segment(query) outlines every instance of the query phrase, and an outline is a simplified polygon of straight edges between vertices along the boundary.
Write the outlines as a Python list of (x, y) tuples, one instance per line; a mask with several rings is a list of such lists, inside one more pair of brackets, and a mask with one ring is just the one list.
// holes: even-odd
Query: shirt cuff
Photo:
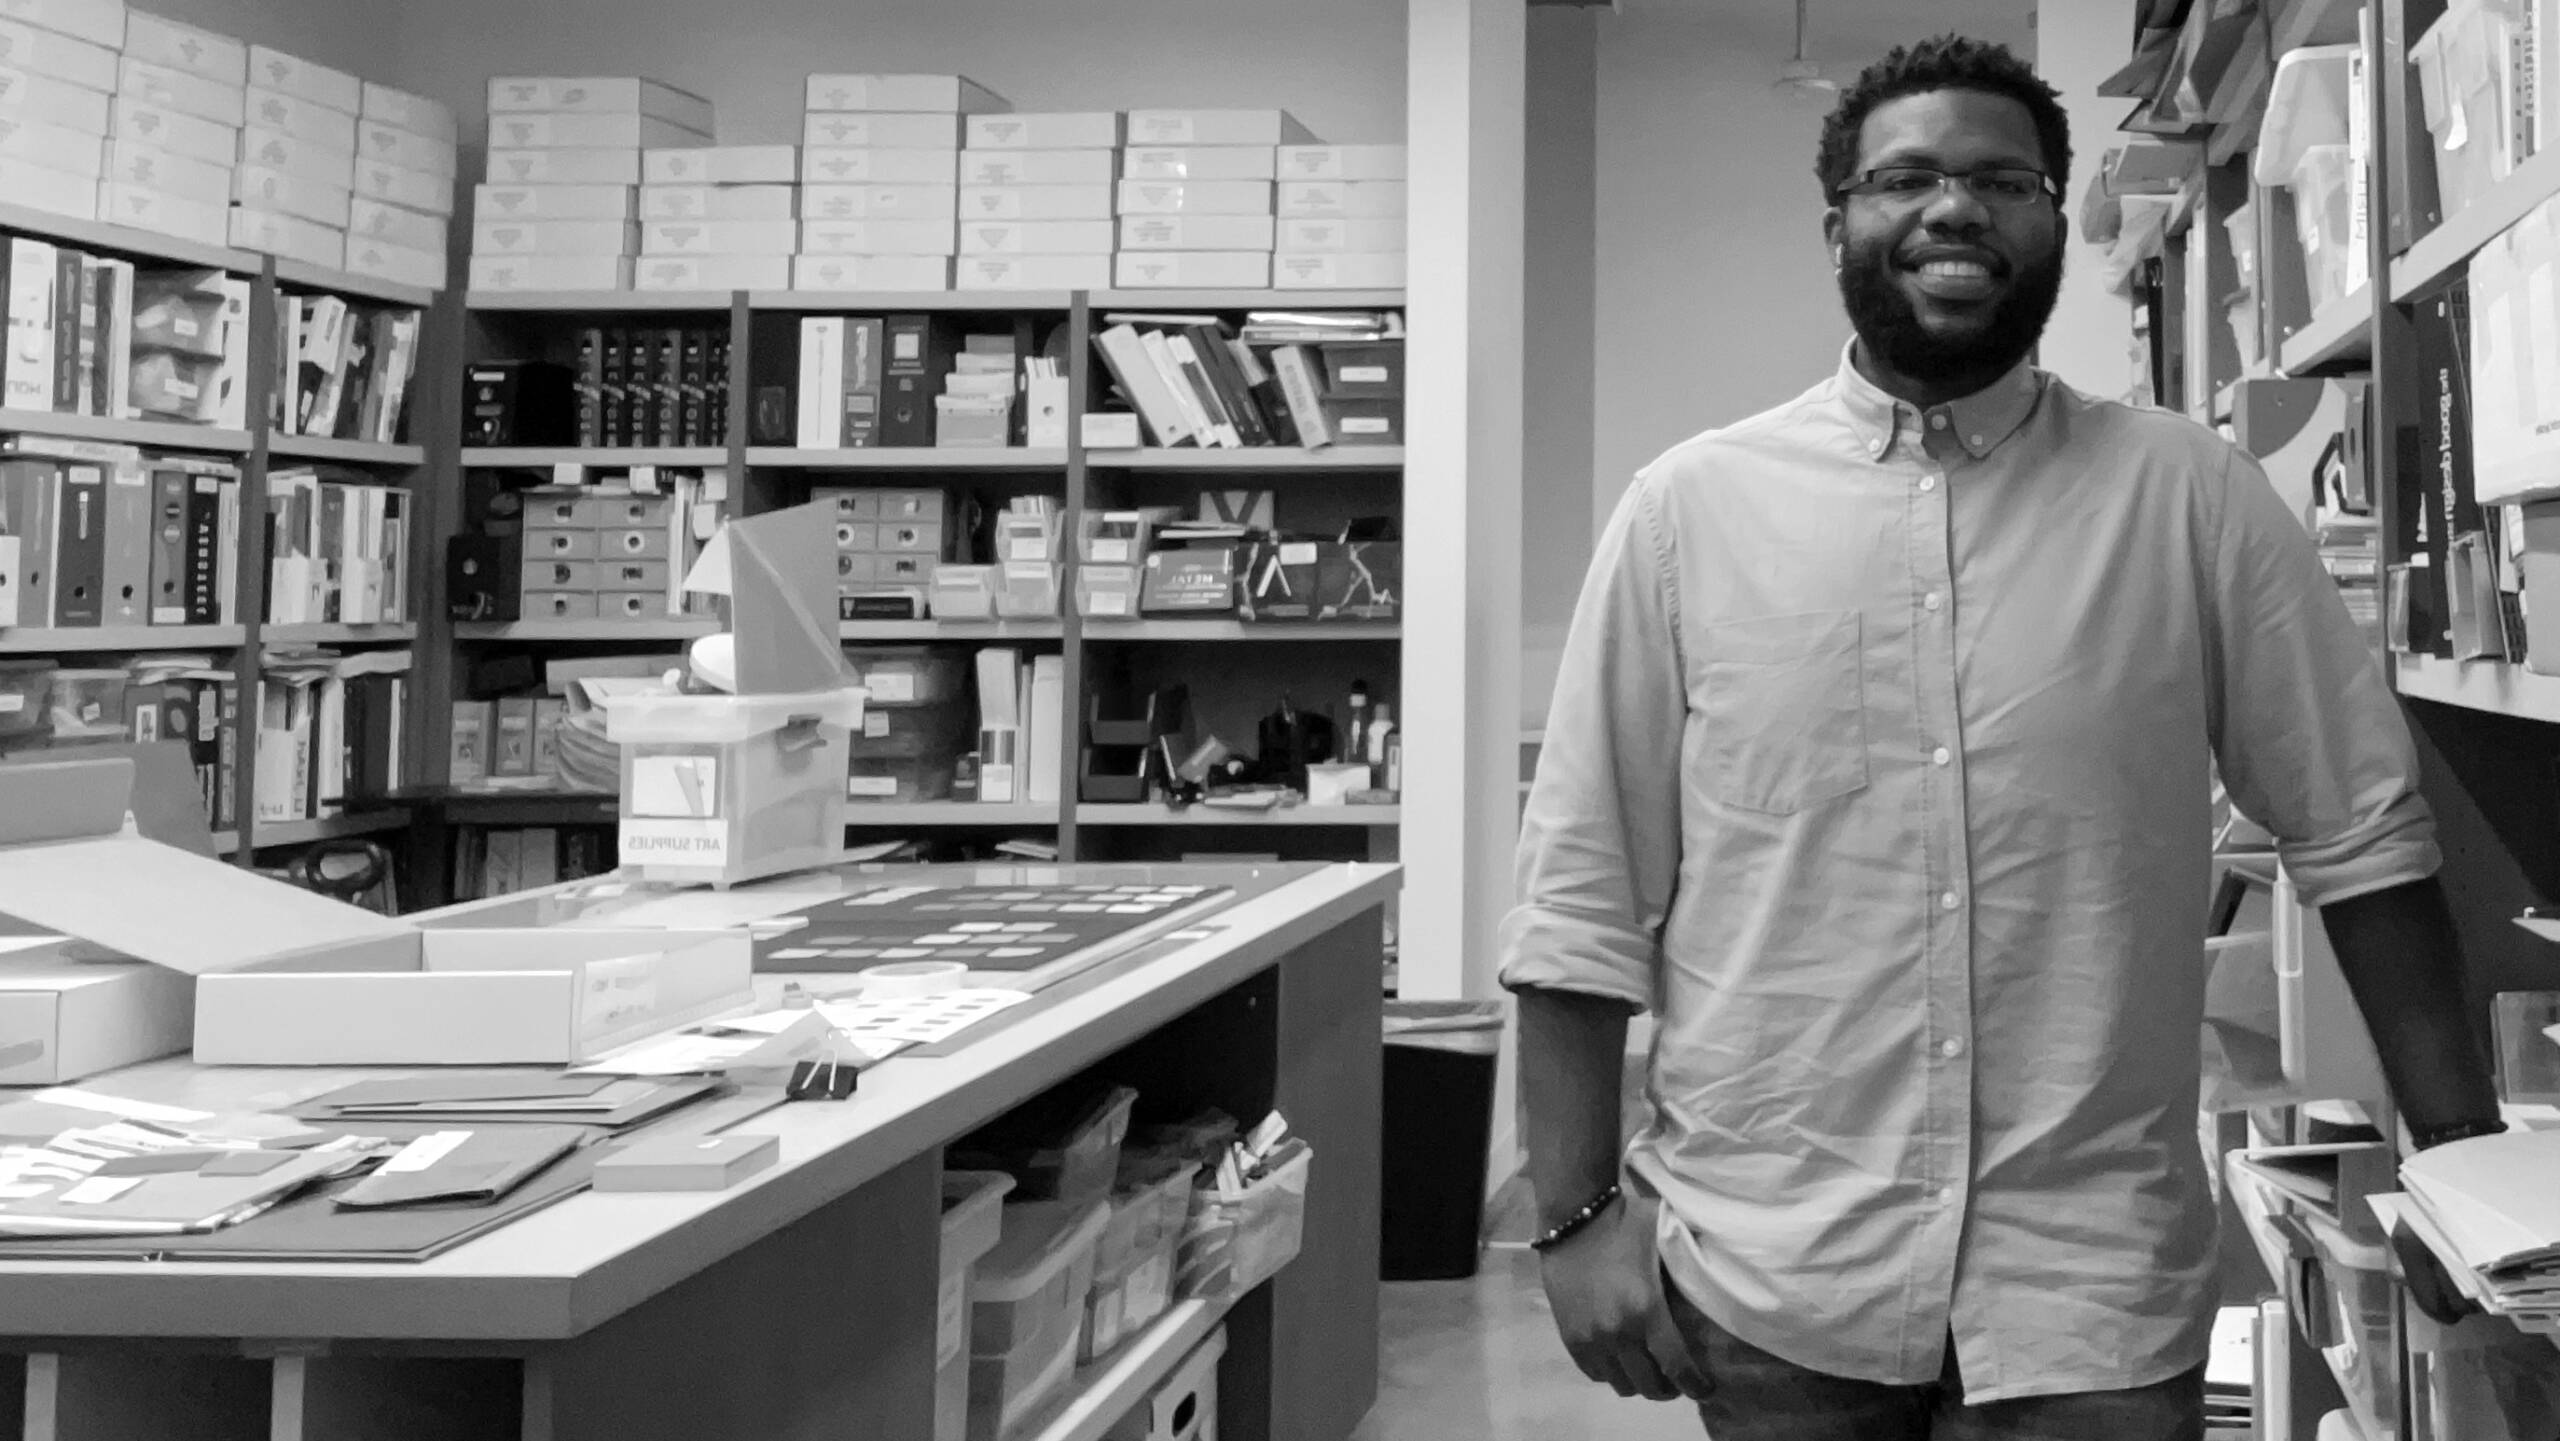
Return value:
[(1640, 1012), (1653, 1007), (1658, 946), (1655, 936), (1621, 922), (1548, 906), (1524, 905), (1511, 912), (1503, 923), (1500, 983), (1509, 990), (1539, 989), (1570, 992), (1619, 1001)]
[(2278, 842), (2278, 853), (2302, 901), (2316, 908), (2434, 876), (2442, 861), (2431, 813), (2423, 800), (2413, 793), (2404, 793), (2381, 810), (2366, 817), (2340, 835), (2312, 842)]

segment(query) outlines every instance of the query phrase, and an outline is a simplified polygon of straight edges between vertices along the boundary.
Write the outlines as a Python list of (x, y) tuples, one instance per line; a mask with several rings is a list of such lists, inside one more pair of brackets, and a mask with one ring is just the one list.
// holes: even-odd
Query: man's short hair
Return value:
[(1817, 170), (1827, 204), (1842, 204), (1844, 187), (1853, 183), (1863, 125), (1874, 109), (1906, 96), (1947, 89), (1970, 90), (2013, 99), (2025, 107), (2036, 124), (2045, 168), (2059, 193), (2067, 193), (2071, 153), (2068, 121), (2057, 92), (2005, 46), (1949, 34), (1895, 49), (1861, 73), (1827, 117), (1821, 133)]

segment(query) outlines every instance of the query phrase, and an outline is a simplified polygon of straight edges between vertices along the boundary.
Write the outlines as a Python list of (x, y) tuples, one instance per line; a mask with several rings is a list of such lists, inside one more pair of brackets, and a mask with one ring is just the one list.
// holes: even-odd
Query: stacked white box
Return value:
[(0, 0), (0, 194), (12, 203), (82, 219), (101, 218), (107, 137), (114, 133), (112, 96), (118, 87), (121, 45), (128, 16), (120, 0)]
[[(788, 284), (790, 259), (797, 249), (801, 149), (793, 145), (719, 146), (656, 147), (644, 151), (639, 205), (641, 232), (637, 285), (643, 289), (687, 289), (698, 279), (704, 288), (782, 288)], [(660, 264), (661, 260), (705, 260), (709, 265)], [(754, 281), (753, 287), (729, 284), (739, 277)]]
[(1277, 240), (1272, 285), (1282, 289), (1346, 289), (1401, 288), (1405, 282), (1406, 233), (1405, 204), (1406, 151), (1403, 145), (1284, 145), (1277, 150)]
[(812, 74), (807, 80), (797, 233), (789, 282), (798, 289), (948, 290), (958, 250), (963, 129), (985, 118), (1011, 118), (1009, 101), (963, 76), (913, 74)]
[(486, 182), (477, 188), (471, 252), (471, 285), (485, 289), (629, 289), (634, 283), (635, 259), (642, 254), (641, 198), (644, 174), (653, 169), (683, 175), (703, 167), (703, 158), (733, 153), (712, 149), (716, 118), (711, 102), (656, 81), (634, 77), (501, 77), (489, 81), (489, 144)]
[(1054, 112), (971, 117), (961, 158), (960, 227), (956, 283), (963, 289), (1014, 288), (1057, 289), (1108, 288), (1114, 243), (1113, 196), (1122, 171), (1119, 147), (1126, 133), (1120, 112)]
[(1313, 137), (1287, 112), (1274, 110), (1142, 110), (1130, 112), (1113, 208), (1117, 222), (1114, 284), (1126, 288), (1266, 288), (1271, 284), (1272, 258), (1277, 241), (1275, 197), (1280, 147), (1309, 143)]

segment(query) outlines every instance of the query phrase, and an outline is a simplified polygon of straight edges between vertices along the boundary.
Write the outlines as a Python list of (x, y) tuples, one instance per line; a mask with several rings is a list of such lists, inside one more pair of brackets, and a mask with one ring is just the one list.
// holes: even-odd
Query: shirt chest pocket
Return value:
[(1757, 812), (1786, 815), (1858, 791), (1868, 783), (1868, 743), (1862, 664), (1861, 616), (1855, 611), (1830, 611), (1743, 619), (1706, 626), (1697, 653), (1694, 703), (1703, 732), (1707, 789), (1720, 803)]

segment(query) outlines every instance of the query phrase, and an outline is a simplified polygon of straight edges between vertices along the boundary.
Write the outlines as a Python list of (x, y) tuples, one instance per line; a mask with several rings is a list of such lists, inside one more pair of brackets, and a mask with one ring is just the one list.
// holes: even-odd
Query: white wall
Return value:
[[(2132, 107), (2132, 101), (2097, 97), (2094, 86), (2124, 63), (2131, 37), (2125, 7), (2116, 0), (2036, 0), (2041, 72), (2062, 94), (2083, 158), (2073, 185), (2071, 207), (2076, 222), (2087, 183), (2105, 149), (2122, 141), (2116, 127)], [(2100, 396), (2122, 396), (2132, 389), (2139, 373), (2131, 358), (2131, 314), (2128, 302), (2105, 292), (2097, 252), (2075, 236), (2063, 292), (2039, 353), (2042, 366), (2076, 387)]]
[(1594, 417), (1595, 158), (1599, 11), (1544, 7), (1529, 12), (1526, 114), (1526, 249), (1524, 391), (1522, 627), (1524, 660), (1521, 687), (1523, 725), (1533, 728), (1541, 722), (1552, 686), (1556, 659), (1588, 559), (1593, 534), (1589, 503)]

